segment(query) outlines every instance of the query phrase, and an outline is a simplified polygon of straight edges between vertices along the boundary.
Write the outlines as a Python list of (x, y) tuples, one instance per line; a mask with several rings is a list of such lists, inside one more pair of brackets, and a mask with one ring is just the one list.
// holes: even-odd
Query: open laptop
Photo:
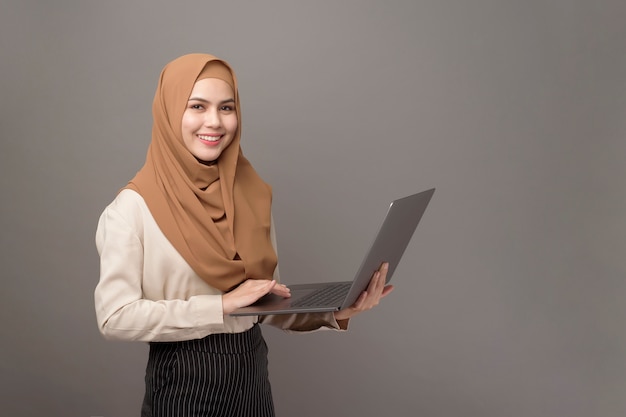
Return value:
[(435, 188), (395, 200), (390, 205), (385, 218), (353, 281), (322, 283), (300, 284), (290, 285), (291, 297), (285, 298), (272, 294), (268, 294), (250, 306), (235, 310), (230, 315), (235, 316), (281, 314), (337, 311), (351, 306), (367, 287), (375, 271), (379, 269), (383, 262), (388, 262), (387, 282), (390, 280), (422, 216), (434, 193)]

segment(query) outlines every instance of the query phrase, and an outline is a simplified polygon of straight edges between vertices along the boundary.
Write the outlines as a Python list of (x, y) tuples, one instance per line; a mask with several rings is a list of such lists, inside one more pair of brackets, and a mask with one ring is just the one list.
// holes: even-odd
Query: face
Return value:
[(222, 80), (214, 78), (206, 78), (195, 83), (182, 118), (182, 133), (183, 141), (187, 149), (201, 162), (215, 162), (232, 141), (235, 136), (238, 125), (233, 91), (229, 84)]

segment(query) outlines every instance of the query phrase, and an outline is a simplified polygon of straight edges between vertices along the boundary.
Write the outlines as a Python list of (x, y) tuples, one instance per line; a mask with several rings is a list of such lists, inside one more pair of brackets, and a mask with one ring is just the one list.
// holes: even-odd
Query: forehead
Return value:
[(217, 78), (206, 78), (201, 80), (196, 81), (190, 94), (190, 99), (197, 98), (202, 98), (211, 101), (216, 100), (220, 100), (234, 99), (233, 90), (227, 82)]

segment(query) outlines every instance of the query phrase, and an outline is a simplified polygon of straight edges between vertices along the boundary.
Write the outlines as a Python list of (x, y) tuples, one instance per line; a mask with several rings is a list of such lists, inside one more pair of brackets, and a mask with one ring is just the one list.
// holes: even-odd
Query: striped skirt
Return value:
[(268, 375), (267, 360), (267, 348), (259, 326), (255, 325), (251, 330), (236, 334), (213, 334), (201, 339), (178, 342), (151, 342), (145, 380), (146, 390), (141, 417), (189, 417), (230, 416), (271, 417), (275, 415)]

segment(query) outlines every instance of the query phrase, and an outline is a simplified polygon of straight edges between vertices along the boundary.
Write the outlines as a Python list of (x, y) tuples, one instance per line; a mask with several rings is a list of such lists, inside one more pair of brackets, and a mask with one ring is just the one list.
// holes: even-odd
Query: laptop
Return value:
[(367, 287), (375, 271), (379, 269), (383, 262), (388, 262), (387, 283), (390, 280), (413, 235), (416, 228), (431, 199), (435, 188), (392, 201), (382, 224), (353, 281), (301, 284), (290, 285), (291, 298), (284, 298), (274, 294), (267, 294), (252, 305), (235, 310), (229, 315), (238, 316), (323, 312), (337, 311), (351, 306)]

